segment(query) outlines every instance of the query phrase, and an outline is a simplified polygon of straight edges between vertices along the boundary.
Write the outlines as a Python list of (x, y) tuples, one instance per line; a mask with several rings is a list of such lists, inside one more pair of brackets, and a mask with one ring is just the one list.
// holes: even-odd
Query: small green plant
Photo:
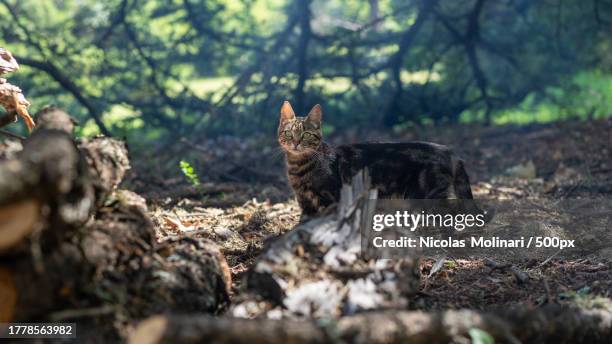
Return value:
[(468, 332), (471, 338), (472, 342), (472, 344), (493, 344), (495, 343), (494, 339), (490, 334), (485, 331), (478, 328), (471, 328)]
[(194, 187), (199, 188), (201, 183), (197, 174), (194, 169), (189, 162), (182, 160), (181, 159), (180, 164), (179, 163), (182, 172), (189, 181)]

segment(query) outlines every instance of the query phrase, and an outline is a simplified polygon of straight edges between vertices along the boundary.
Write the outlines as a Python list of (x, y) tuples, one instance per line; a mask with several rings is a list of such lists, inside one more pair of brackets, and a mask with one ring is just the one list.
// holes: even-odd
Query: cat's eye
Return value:
[(285, 131), (284, 133), (284, 137), (287, 139), (291, 139), (292, 137), (292, 135), (290, 131)]
[(315, 139), (315, 135), (312, 134), (308, 132), (306, 132), (303, 134), (303, 138), (308, 140)]

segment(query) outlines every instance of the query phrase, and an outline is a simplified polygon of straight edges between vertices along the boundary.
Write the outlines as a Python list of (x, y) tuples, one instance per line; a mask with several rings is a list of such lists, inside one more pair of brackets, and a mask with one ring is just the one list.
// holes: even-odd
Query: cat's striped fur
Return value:
[(468, 176), (461, 160), (455, 158), (448, 147), (427, 142), (379, 143), (364, 143), (332, 147), (322, 141), (322, 109), (317, 104), (306, 117), (296, 117), (289, 103), (285, 102), (281, 109), (281, 116), (278, 131), (278, 140), (286, 155), (288, 179), (304, 215), (316, 215), (339, 200), (342, 183), (347, 183), (360, 169), (368, 169), (374, 185), (382, 198), (437, 199), (457, 198), (462, 199), (473, 199)]

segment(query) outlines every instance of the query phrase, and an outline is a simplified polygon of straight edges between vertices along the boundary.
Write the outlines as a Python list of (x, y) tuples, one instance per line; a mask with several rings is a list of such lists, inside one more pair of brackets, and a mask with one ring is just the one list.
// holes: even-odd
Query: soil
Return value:
[[(233, 301), (242, 299), (242, 278), (268, 241), (288, 231), (298, 222), (299, 209), (286, 182), (282, 154), (274, 139), (274, 134), (251, 138), (223, 137), (216, 139), (181, 139), (142, 151), (131, 151), (132, 169), (124, 186), (146, 197), (157, 229), (157, 240), (161, 242), (182, 235), (210, 238), (220, 246), (228, 261), (233, 277)], [(528, 199), (536, 203), (541, 200), (587, 199), (610, 203), (612, 195), (612, 121), (606, 120), (587, 122), (569, 122), (497, 127), (455, 126), (447, 128), (418, 128), (390, 134), (377, 132), (330, 135), (331, 144), (373, 140), (389, 141), (410, 140), (426, 140), (449, 145), (464, 159), (472, 182), (475, 197), (512, 200)], [(412, 309), (493, 309), (515, 304), (540, 305), (547, 303), (581, 303), (594, 307), (612, 307), (612, 248), (607, 248), (581, 258), (563, 259), (553, 256), (508, 263), (503, 259), (447, 259), (440, 269), (433, 267), (439, 257), (424, 257), (421, 262), (421, 291), (408, 306)], [(199, 180), (197, 187), (183, 175), (179, 166), (179, 159), (191, 163)], [(607, 231), (596, 235), (609, 235), (612, 225), (608, 221)]]

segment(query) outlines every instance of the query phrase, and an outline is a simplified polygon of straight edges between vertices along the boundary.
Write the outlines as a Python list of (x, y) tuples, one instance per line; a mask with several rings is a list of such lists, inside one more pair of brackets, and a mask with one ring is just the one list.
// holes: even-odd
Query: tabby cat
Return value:
[(348, 183), (359, 170), (367, 168), (380, 198), (431, 199), (473, 199), (468, 176), (461, 160), (454, 157), (450, 149), (445, 146), (427, 142), (379, 143), (362, 143), (332, 147), (323, 141), (322, 126), (322, 110), (320, 105), (315, 105), (306, 117), (297, 117), (288, 101), (285, 101), (280, 111), (280, 123), (278, 129), (278, 141), (286, 155), (288, 180), (293, 189), (304, 216), (311, 216), (319, 214), (339, 200), (342, 183)]

